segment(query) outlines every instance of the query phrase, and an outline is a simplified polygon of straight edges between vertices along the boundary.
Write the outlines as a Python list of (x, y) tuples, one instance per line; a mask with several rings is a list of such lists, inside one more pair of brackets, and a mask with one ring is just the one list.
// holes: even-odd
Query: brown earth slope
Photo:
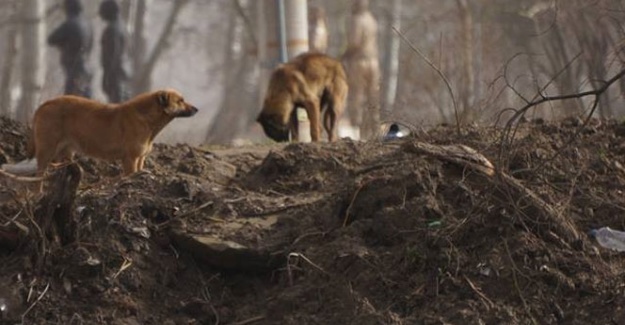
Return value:
[[(185, 146), (158, 145), (147, 161), (147, 171), (122, 180), (112, 178), (121, 171), (116, 165), (81, 158), (84, 175), (74, 206), (78, 238), (74, 244), (44, 248), (45, 266), (39, 270), (32, 262), (33, 251), (41, 255), (42, 248), (28, 241), (38, 227), (30, 220), (37, 197), (26, 197), (5, 186), (1, 190), (13, 196), (0, 204), (0, 235), (18, 231), (32, 234), (18, 241), (18, 246), (0, 245), (0, 305), (6, 304), (0, 323), (55, 324), (625, 324), (624, 256), (598, 246), (585, 233), (601, 225), (625, 230), (625, 125), (609, 121), (582, 128), (573, 122), (520, 126), (510, 145), (500, 150), (501, 129), (465, 128), (461, 136), (444, 126), (395, 143), (362, 143), (345, 140), (332, 144), (296, 144), (208, 150)], [(412, 150), (415, 140), (436, 144), (464, 144), (479, 151), (545, 204), (541, 208), (499, 177), (488, 177)], [(24, 158), (24, 129), (3, 119), (0, 128), (0, 160), (15, 161)], [(558, 221), (570, 226), (580, 237), (568, 238)]]

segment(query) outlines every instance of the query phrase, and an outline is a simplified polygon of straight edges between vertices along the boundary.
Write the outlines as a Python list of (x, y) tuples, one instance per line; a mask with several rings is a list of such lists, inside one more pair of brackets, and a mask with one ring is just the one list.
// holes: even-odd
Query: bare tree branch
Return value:
[(507, 126), (511, 126), (515, 122), (532, 107), (539, 105), (546, 102), (571, 99), (581, 98), (589, 96), (598, 96), (604, 93), (613, 83), (617, 81), (625, 75), (625, 68), (613, 77), (607, 81), (604, 81), (604, 85), (599, 88), (592, 90), (573, 94), (553, 96), (545, 96), (540, 93), (538, 99), (528, 103), (517, 111), (510, 119), (507, 124)]
[(246, 14), (245, 9), (242, 4), (240, 0), (236, 0), (235, 3), (235, 9), (243, 21), (249, 37), (254, 48), (258, 51), (259, 47), (256, 35), (253, 25), (248, 15)]
[[(599, 104), (599, 97), (608, 90), (610, 86), (625, 76), (625, 69), (623, 69), (610, 79), (604, 82), (602, 86), (593, 90), (572, 94), (553, 96), (543, 96), (539, 91), (538, 98), (528, 103), (516, 111), (506, 124), (500, 143), (499, 166), (501, 166), (504, 148), (509, 147), (505, 144), (509, 141), (511, 142), (514, 137), (510, 137), (511, 130), (514, 124), (530, 109), (541, 104), (554, 101), (559, 101), (571, 99), (577, 99), (594, 95), (595, 99), (590, 111), (587, 115), (582, 127), (576, 134), (577, 135), (588, 122), (596, 110)], [(575, 137), (574, 135), (563, 147), (565, 147), (573, 141)], [(559, 149), (552, 158), (554, 158), (561, 153)]]

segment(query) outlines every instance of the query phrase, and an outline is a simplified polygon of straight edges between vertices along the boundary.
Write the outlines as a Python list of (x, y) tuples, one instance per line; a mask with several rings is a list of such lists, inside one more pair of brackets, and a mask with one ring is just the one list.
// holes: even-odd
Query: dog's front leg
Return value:
[(310, 122), (310, 126), (311, 138), (312, 142), (318, 142), (320, 139), (320, 109), (318, 100), (307, 100), (304, 104)]
[(139, 171), (143, 170), (144, 164), (146, 157), (147, 156), (141, 156), (138, 160), (137, 162), (136, 171)]
[(293, 142), (299, 142), (299, 122), (297, 114), (297, 106), (294, 106), (293, 110), (290, 116), (290, 121), (289, 125), (291, 137), (290, 141)]
[(122, 162), (122, 166), (124, 171), (124, 175), (127, 176), (132, 174), (136, 172), (137, 171), (137, 167), (139, 163), (140, 157), (126, 157)]

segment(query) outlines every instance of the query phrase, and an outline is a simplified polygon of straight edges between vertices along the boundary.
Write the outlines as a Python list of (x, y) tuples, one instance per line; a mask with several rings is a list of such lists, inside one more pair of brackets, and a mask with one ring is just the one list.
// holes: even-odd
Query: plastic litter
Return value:
[(31, 175), (36, 173), (37, 169), (37, 163), (36, 159), (31, 159), (29, 160), (24, 160), (14, 164), (5, 164), (1, 165), (0, 169), (12, 174), (17, 175)]
[(594, 237), (601, 246), (607, 248), (621, 252), (625, 251), (625, 232), (621, 231), (614, 230), (608, 227), (604, 227), (592, 230), (588, 233)]
[(442, 225), (442, 222), (439, 220), (434, 220), (436, 221), (432, 221), (427, 224), (428, 227), (430, 228), (434, 227), (438, 227)]
[(8, 310), (9, 308), (8, 303), (6, 298), (0, 297), (0, 321), (9, 317), (7, 317), (9, 310)]
[(405, 134), (404, 133), (400, 131), (398, 124), (394, 123), (392, 124), (391, 124), (387, 133), (384, 137), (384, 140), (391, 140), (401, 138), (405, 136)]

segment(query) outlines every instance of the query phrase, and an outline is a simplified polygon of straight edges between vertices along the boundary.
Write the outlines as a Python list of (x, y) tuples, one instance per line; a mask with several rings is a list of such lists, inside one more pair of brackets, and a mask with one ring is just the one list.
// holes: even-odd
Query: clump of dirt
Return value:
[[(492, 128), (466, 128), (458, 135), (455, 128), (440, 127), (400, 141), (366, 143), (343, 140), (336, 143), (300, 144), (214, 149), (158, 145), (146, 162), (146, 171), (121, 180), (119, 166), (83, 158), (78, 161), (84, 173), (74, 206), (78, 239), (72, 245), (43, 247), (22, 240), (16, 248), (0, 246), (0, 303), (6, 300), (9, 310), (1, 315), (7, 323), (60, 324), (447, 324), (577, 324), (625, 322), (622, 282), (625, 266), (623, 256), (600, 247), (585, 233), (602, 225), (624, 230), (625, 126), (615, 121), (596, 121), (586, 126), (565, 121), (559, 123), (523, 124), (511, 134)], [(510, 186), (499, 175), (488, 176), (441, 159), (408, 149), (418, 140), (439, 145), (464, 144), (482, 153), (528, 192)], [(0, 236), (9, 229), (24, 229), (37, 239), (31, 211), (38, 197), (18, 195), (0, 205)], [(0, 134), (5, 160), (14, 161), (24, 158), (25, 129), (3, 119)], [(559, 222), (567, 223), (578, 236), (572, 239), (563, 234)], [(43, 269), (32, 262), (32, 251), (46, 256)]]

